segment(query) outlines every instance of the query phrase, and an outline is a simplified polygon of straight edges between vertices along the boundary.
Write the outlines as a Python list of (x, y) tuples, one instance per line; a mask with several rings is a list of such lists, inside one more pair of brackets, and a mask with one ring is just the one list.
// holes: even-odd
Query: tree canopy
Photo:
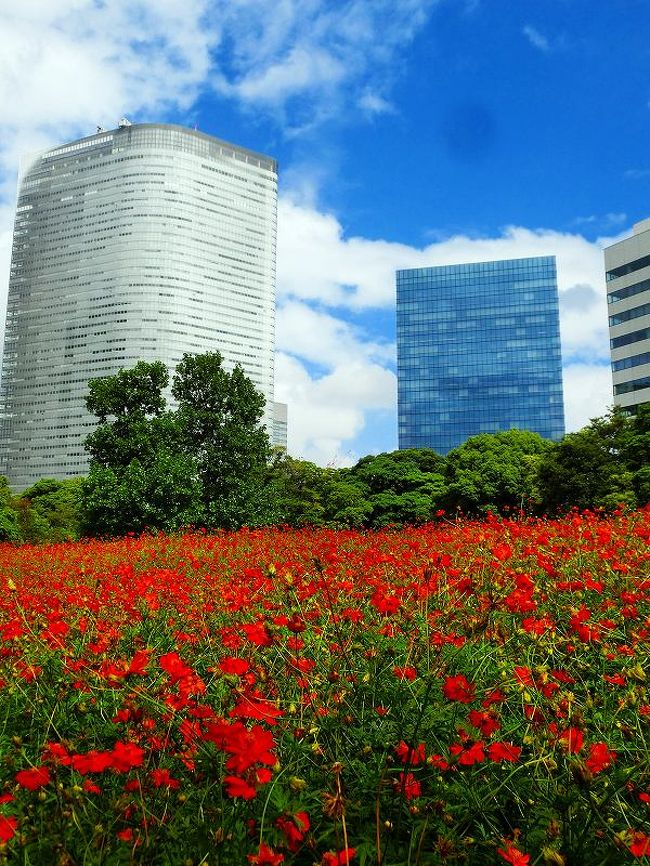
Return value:
[(497, 511), (522, 508), (528, 510), (538, 504), (537, 473), (542, 457), (554, 448), (553, 443), (532, 432), (514, 429), (493, 434), (481, 434), (471, 437), (447, 454), (447, 469), (446, 474), (448, 485), (445, 501), (449, 509), (472, 513), (489, 510)]
[(262, 422), (265, 400), (238, 366), (231, 373), (224, 369), (222, 356), (216, 352), (199, 355), (184, 355), (177, 368), (170, 388), (177, 407), (169, 409), (164, 393), (169, 384), (169, 374), (163, 362), (140, 362), (132, 369), (89, 382), (88, 409), (99, 418), (99, 426), (87, 437), (86, 446), (91, 458), (89, 474), (85, 484), (86, 528), (90, 533), (112, 535), (151, 529), (170, 531), (189, 525), (232, 528), (261, 521), (263, 506), (259, 491), (269, 452), (268, 436)]

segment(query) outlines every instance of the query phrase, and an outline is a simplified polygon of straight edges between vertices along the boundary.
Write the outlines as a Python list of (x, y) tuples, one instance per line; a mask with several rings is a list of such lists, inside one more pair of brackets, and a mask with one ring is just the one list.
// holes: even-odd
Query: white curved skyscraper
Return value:
[(277, 166), (275, 160), (193, 130), (165, 124), (129, 124), (124, 120), (119, 127), (38, 154), (21, 167), (8, 303), (3, 364), (0, 433), (0, 474), (7, 474), (11, 485), (21, 490), (43, 477), (63, 479), (85, 473), (88, 464), (82, 441), (96, 422), (84, 409), (87, 380), (133, 366), (138, 360), (162, 360), (172, 370), (184, 354), (220, 350), (229, 369), (239, 363), (267, 400), (267, 425), (271, 428), (273, 404)]

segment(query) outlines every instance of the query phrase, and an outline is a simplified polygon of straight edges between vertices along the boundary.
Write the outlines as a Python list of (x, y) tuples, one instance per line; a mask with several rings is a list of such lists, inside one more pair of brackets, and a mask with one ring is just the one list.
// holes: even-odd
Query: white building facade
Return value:
[(275, 278), (277, 206), (277, 163), (273, 159), (189, 129), (165, 124), (129, 124), (124, 120), (116, 130), (105, 131), (37, 155), (21, 167), (8, 300), (0, 410), (0, 474), (6, 474), (13, 488), (21, 490), (43, 477), (62, 479), (85, 474), (89, 462), (82, 443), (97, 421), (83, 407), (89, 379), (109, 375), (142, 361), (163, 360), (172, 372), (184, 353), (221, 352), (228, 369), (239, 363), (267, 400), (267, 427), (273, 429)]
[(650, 218), (633, 226), (633, 235), (605, 249), (605, 262), (613, 384), (614, 404), (633, 415), (639, 406), (650, 401)]

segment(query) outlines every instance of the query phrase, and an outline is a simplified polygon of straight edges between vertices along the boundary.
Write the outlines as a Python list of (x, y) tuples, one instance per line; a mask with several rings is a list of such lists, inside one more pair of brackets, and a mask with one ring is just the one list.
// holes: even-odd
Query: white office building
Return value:
[(633, 235), (605, 249), (605, 261), (614, 400), (614, 404), (633, 415), (639, 406), (650, 401), (650, 218), (633, 226)]
[(273, 428), (275, 277), (277, 189), (276, 160), (193, 130), (165, 124), (130, 124), (125, 120), (117, 127), (38, 154), (21, 166), (10, 280), (0, 402), (0, 470), (19, 491), (43, 477), (62, 479), (86, 473), (88, 461), (82, 442), (97, 421), (84, 410), (87, 381), (145, 361), (163, 360), (172, 371), (184, 354), (219, 350), (229, 369), (238, 363), (267, 399), (267, 429)]

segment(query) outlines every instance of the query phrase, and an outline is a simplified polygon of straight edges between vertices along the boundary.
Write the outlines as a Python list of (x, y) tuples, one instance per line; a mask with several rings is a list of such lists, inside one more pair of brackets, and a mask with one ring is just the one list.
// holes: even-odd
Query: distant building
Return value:
[(609, 314), (609, 327), (613, 383), (614, 404), (633, 415), (639, 406), (650, 401), (650, 218), (634, 225), (632, 236), (608, 247), (604, 250)]
[(271, 438), (272, 444), (287, 451), (288, 423), (288, 409), (287, 404), (275, 402), (273, 409), (273, 426)]
[(9, 289), (0, 410), (0, 471), (20, 490), (42, 477), (65, 478), (86, 473), (88, 461), (82, 442), (96, 421), (84, 409), (87, 379), (113, 374), (140, 361), (163, 360), (172, 371), (184, 353), (221, 352), (229, 370), (238, 362), (267, 400), (266, 423), (270, 432), (273, 424), (277, 165), (274, 159), (193, 130), (165, 124), (130, 124), (125, 120), (117, 127), (40, 153), (21, 166)]
[(555, 441), (564, 435), (564, 424), (557, 282), (554, 256), (402, 270), (397, 272), (397, 351), (399, 448), (429, 447), (444, 455), (471, 436), (516, 428), (535, 432)]

